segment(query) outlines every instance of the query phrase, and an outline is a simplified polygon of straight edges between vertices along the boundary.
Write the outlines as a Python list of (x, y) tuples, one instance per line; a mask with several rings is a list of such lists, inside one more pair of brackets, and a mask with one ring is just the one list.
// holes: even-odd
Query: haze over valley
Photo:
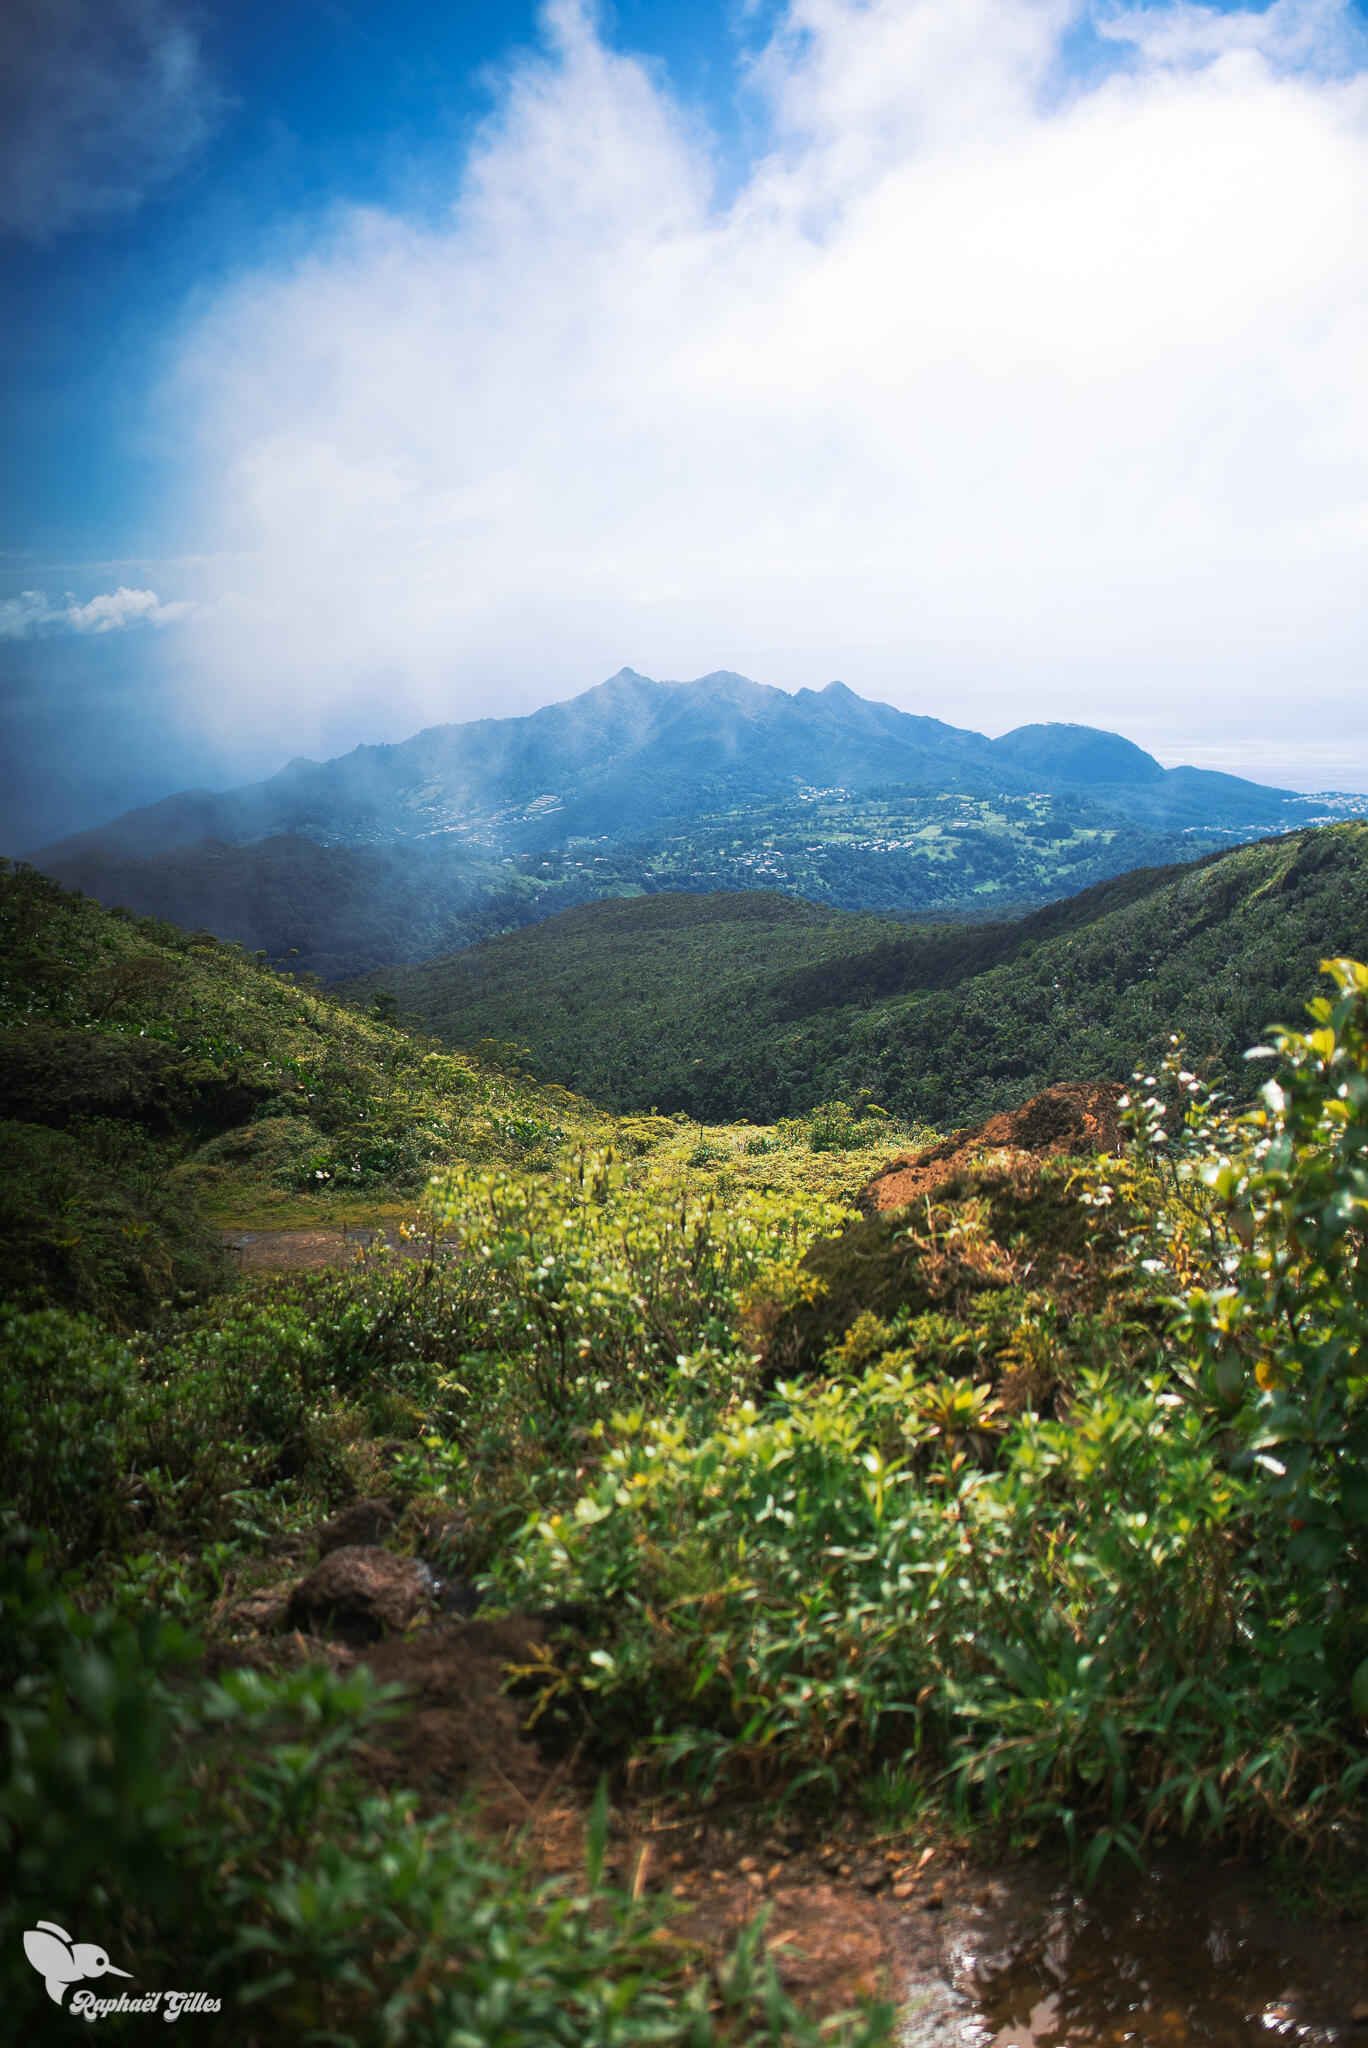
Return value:
[(330, 762), (294, 761), (267, 782), (225, 792), (186, 791), (31, 854), (38, 866), (101, 900), (236, 940), (274, 960), (332, 978), (439, 953), (598, 897), (669, 890), (778, 889), (827, 906), (913, 917), (1011, 915), (1133, 868), (1184, 859), (1202, 848), (1368, 811), (1368, 799), (1343, 794), (1308, 797), (1206, 770), (1162, 766), (1125, 738), (1083, 726), (1029, 724), (995, 739), (864, 699), (840, 683), (791, 694), (724, 672), (689, 683), (658, 683), (628, 670), (573, 699), (520, 718), (432, 728), (399, 745), (365, 746)]

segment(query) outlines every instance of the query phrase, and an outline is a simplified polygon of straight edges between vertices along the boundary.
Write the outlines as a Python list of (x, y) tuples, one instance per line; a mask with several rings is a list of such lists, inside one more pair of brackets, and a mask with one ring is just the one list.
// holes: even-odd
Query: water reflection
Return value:
[(1299, 1982), (1297, 1965), (1245, 1902), (1204, 1899), (1200, 1885), (1154, 1877), (1095, 1899), (1064, 1887), (1026, 1907), (1008, 1884), (996, 1885), (976, 1906), (946, 1917), (935, 1968), (923, 1964), (911, 1975), (900, 2048), (1124, 2048), (1248, 2048), (1252, 2042), (1286, 2042), (1309, 2048), (1368, 2035), (1338, 2020), (1324, 1984)]

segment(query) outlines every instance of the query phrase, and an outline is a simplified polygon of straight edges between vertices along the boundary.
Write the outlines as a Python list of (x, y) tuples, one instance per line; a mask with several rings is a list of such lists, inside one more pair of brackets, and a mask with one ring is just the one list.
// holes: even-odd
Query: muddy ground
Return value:
[(227, 1229), (222, 1233), (224, 1243), (239, 1270), (247, 1273), (306, 1271), (354, 1263), (367, 1252), (385, 1247), (408, 1257), (422, 1256), (426, 1244), (402, 1239), (396, 1225), (342, 1225), (254, 1230)]
[[(900, 2048), (1029, 2048), (1029, 2044), (1125, 2043), (1134, 2048), (1233, 2048), (1253, 2040), (1368, 2044), (1368, 1917), (1291, 1916), (1256, 1864), (1204, 1862), (1162, 1845), (1144, 1876), (1126, 1866), (1085, 1896), (1063, 1866), (1044, 1857), (997, 1861), (921, 1826), (882, 1831), (858, 1817), (775, 1816), (735, 1801), (703, 1811), (618, 1786), (608, 1872), (633, 1893), (667, 1899), (672, 1928), (705, 1965), (721, 1958), (739, 1930), (763, 1912), (769, 1951), (789, 1993), (817, 2018), (876, 1996), (898, 2005)], [(572, 1729), (527, 1723), (557, 1652), (558, 1617), (456, 1617), (435, 1608), (410, 1632), (367, 1645), (286, 1628), (289, 1583), (224, 1601), (216, 1665), (246, 1660), (267, 1667), (320, 1658), (343, 1670), (364, 1661), (379, 1681), (403, 1686), (407, 1703), (358, 1760), (375, 1783), (413, 1788), (431, 1812), (474, 1796), (481, 1828), (550, 1875), (583, 1867), (586, 1819), (599, 1771)]]

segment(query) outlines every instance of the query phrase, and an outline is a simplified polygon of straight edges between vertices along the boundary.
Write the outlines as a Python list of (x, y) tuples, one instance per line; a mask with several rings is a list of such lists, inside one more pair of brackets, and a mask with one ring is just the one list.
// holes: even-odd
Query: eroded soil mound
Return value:
[[(450, 1574), (460, 1558), (465, 1515), (455, 1508), (401, 1522), (393, 1499), (377, 1496), (352, 1501), (310, 1532), (279, 1539), (279, 1575), (245, 1592), (228, 1585), (219, 1614), (232, 1640), (216, 1643), (205, 1662), (210, 1675), (240, 1665), (271, 1672), (319, 1661), (342, 1673), (365, 1665), (382, 1687), (397, 1688), (385, 1713), (360, 1748), (357, 1761), (374, 1784), (411, 1788), (434, 1810), (471, 1796), (492, 1826), (520, 1825), (574, 1767), (548, 1718), (531, 1731), (527, 1724), (541, 1686), (553, 1675), (557, 1630), (584, 1622), (583, 1611), (563, 1606), (536, 1613), (470, 1617), (467, 1606), (479, 1603), (471, 1587)], [(420, 1556), (401, 1555), (386, 1542), (416, 1538)]]
[(1144, 1311), (1129, 1295), (1124, 1246), (1129, 1218), (1119, 1198), (1100, 1208), (1080, 1202), (1069, 1160), (997, 1150), (957, 1161), (953, 1173), (911, 1207), (872, 1208), (835, 1238), (816, 1240), (801, 1263), (811, 1280), (800, 1298), (757, 1334), (765, 1345), (768, 1381), (866, 1362), (861, 1357), (833, 1355), (859, 1320), (882, 1332), (888, 1346), (911, 1341), (930, 1369), (997, 1378), (993, 1357), (1018, 1345), (1020, 1318), (1047, 1306), (1057, 1336), (1064, 1336), (1076, 1317), (1111, 1319)]
[(921, 1152), (892, 1161), (861, 1190), (857, 1204), (866, 1215), (903, 1207), (952, 1181), (982, 1153), (1003, 1151), (1039, 1157), (1119, 1152), (1125, 1140), (1117, 1104), (1125, 1090), (1116, 1083), (1094, 1082), (1054, 1085), (1015, 1111), (999, 1113), (978, 1125), (957, 1130), (940, 1143)]

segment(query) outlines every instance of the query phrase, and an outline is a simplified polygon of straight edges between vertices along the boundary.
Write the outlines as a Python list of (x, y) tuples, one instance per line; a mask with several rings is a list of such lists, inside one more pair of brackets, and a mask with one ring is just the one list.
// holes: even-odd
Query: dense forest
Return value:
[(536, 1072), (623, 1109), (656, 1107), (711, 1118), (799, 1115), (823, 1100), (867, 1095), (906, 1120), (952, 1125), (1013, 1105), (1058, 1079), (1126, 1077), (1160, 1056), (1173, 1030), (1185, 1034), (1194, 1060), (1238, 1090), (1246, 1086), (1243, 1054), (1269, 1023), (1296, 1016), (1324, 955), (1368, 949), (1368, 826), (1352, 822), (1235, 849), (1178, 867), (1133, 871), (1011, 923), (914, 927), (808, 908), (783, 898), (718, 894), (590, 905), (446, 959), (364, 980), (451, 1045), (503, 1038), (526, 1046)]
[[(69, 2039), (75, 2013), (129, 2040), (148, 2015), (117, 2000), (180, 1990), (217, 2003), (184, 2019), (244, 2048), (307, 2040), (369, 2048), (718, 2048), (892, 2039), (891, 1979), (821, 1974), (820, 1928), (879, 1899), (945, 1909), (940, 1871), (1053, 1849), (1088, 1884), (1184, 1842), (1196, 1856), (1260, 1852), (1304, 1900), (1361, 1919), (1368, 1760), (1368, 1258), (1368, 967), (1306, 959), (1360, 916), (1362, 827), (1308, 834), (1123, 887), (1108, 907), (1064, 906), (1050, 928), (918, 933), (758, 894), (730, 919), (684, 896), (582, 910), (544, 926), (547, 1014), (565, 1016), (568, 966), (593, 983), (596, 921), (619, 917), (632, 950), (582, 1029), (649, 1067), (639, 976), (673, 962), (658, 1015), (677, 1058), (690, 993), (701, 1034), (743, 1027), (762, 982), (777, 1033), (828, 1033), (816, 1075), (899, 1080), (958, 1021), (931, 1074), (985, 1090), (1014, 1028), (1026, 1033), (1015, 1103), (1043, 1072), (1077, 1081), (1116, 1074), (1168, 1001), (1170, 1032), (1117, 1104), (1103, 1154), (1011, 1139), (939, 1148), (916, 1119), (806, 1083), (791, 1115), (620, 1114), (526, 1071), (515, 1045), (444, 1046), (369, 989), (349, 1002), (208, 937), (102, 908), (27, 868), (2, 869), (0, 1533), (0, 1948), (15, 2039)], [(1284, 1019), (1231, 1104), (1172, 1033), (1235, 1033), (1274, 996)], [(317, 1270), (252, 1270), (232, 1249), (245, 1232), (391, 1227)], [(128, 1973), (50, 1992), (21, 1945), (41, 1919)], [(923, 1161), (924, 1197), (881, 1211), (865, 1189), (893, 1153)], [(728, 1084), (770, 1071), (747, 1040)]]

